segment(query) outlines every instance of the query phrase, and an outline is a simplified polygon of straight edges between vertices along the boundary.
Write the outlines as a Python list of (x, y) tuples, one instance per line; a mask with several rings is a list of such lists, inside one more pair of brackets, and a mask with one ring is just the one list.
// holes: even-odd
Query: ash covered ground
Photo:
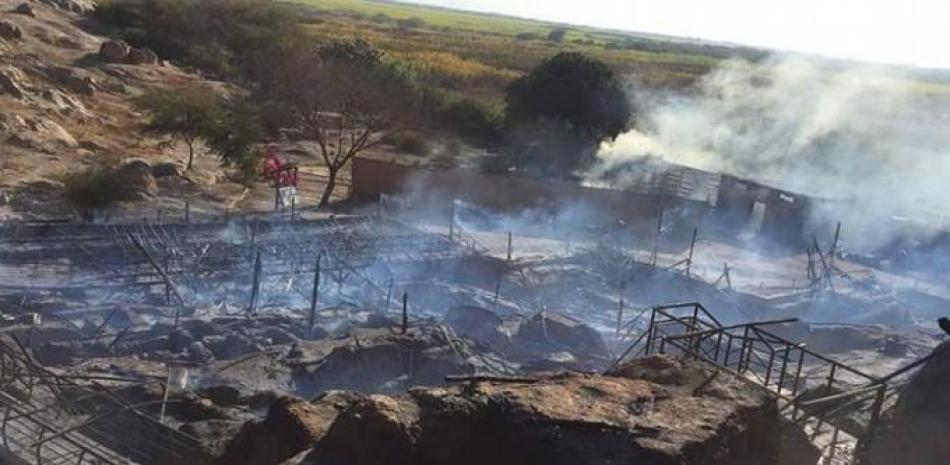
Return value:
[[(869, 410), (894, 408), (912, 370), (888, 385), (880, 406), (867, 394), (879, 379), (930, 354), (942, 339), (933, 321), (945, 307), (943, 286), (850, 263), (843, 254), (822, 256), (827, 272), (804, 254), (756, 251), (710, 236), (607, 237), (507, 229), (474, 224), (462, 214), (443, 223), (406, 212), (377, 211), (367, 215), (318, 215), (199, 218), (186, 222), (88, 225), (8, 223), (3, 226), (4, 359), (26, 371), (7, 371), (9, 394), (40, 412), (71, 412), (60, 439), (86, 441), (140, 463), (444, 463), (518, 462), (541, 453), (553, 463), (651, 463), (694, 463), (687, 457), (716, 457), (711, 463), (850, 463), (869, 424), (879, 421)], [(714, 324), (724, 336), (748, 322), (762, 322), (763, 339), (723, 351), (748, 356), (745, 367), (711, 355), (711, 337), (697, 339), (697, 353), (657, 344)], [(676, 334), (653, 331), (652, 349), (643, 348), (659, 305), (698, 302), (710, 315)], [(61, 400), (60, 384), (104, 401)], [(149, 429), (130, 432), (130, 410), (149, 419)], [(36, 385), (57, 395), (23, 395)], [(16, 440), (10, 450), (24, 451), (32, 441)], [(500, 432), (479, 437), (486, 427)]]

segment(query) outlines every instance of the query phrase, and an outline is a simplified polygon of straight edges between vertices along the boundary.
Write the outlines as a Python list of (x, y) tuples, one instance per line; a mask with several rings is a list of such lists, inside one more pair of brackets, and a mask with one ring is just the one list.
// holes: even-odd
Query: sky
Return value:
[(694, 38), (699, 38), (867, 61), (933, 67), (950, 68), (950, 0), (620, 0), (411, 0), (416, 3), (503, 14), (551, 21)]

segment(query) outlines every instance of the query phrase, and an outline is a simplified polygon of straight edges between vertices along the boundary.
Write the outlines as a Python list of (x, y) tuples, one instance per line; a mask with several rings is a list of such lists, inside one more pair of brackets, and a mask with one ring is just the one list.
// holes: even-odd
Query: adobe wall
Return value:
[(408, 196), (427, 203), (430, 208), (449, 208), (453, 199), (463, 200), (499, 212), (516, 212), (528, 209), (549, 209), (553, 212), (566, 205), (589, 205), (616, 219), (629, 223), (655, 224), (661, 205), (665, 204), (668, 211), (674, 208), (688, 216), (704, 212), (707, 204), (690, 200), (607, 189), (585, 187), (571, 182), (516, 176), (489, 174), (467, 169), (438, 170), (406, 166), (382, 161), (356, 158), (352, 168), (352, 191), (355, 198), (366, 201), (378, 200), (380, 194)]

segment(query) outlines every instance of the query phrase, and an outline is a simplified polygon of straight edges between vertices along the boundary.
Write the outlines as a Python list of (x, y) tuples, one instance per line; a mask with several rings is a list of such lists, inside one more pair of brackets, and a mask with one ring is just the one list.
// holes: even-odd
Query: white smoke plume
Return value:
[(590, 174), (593, 179), (607, 172), (617, 173), (646, 155), (661, 157), (670, 162), (748, 178), (781, 188), (833, 201), (819, 220), (845, 222), (846, 238), (856, 247), (881, 246), (901, 235), (921, 235), (945, 227), (945, 202), (950, 196), (950, 86), (915, 81), (888, 69), (865, 66), (833, 66), (803, 59), (775, 58), (761, 63), (727, 62), (704, 78), (695, 93), (683, 94), (636, 93), (633, 97), (638, 108), (637, 129), (602, 147), (599, 164)]

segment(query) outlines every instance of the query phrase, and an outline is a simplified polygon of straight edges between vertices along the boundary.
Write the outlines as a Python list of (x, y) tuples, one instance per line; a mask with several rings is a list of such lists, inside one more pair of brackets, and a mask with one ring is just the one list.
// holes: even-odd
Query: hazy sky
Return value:
[(553, 21), (689, 37), (695, 37), (872, 61), (908, 64), (931, 67), (950, 67), (950, 0), (617, 0), (411, 0), (420, 3), (481, 11), (494, 12)]

